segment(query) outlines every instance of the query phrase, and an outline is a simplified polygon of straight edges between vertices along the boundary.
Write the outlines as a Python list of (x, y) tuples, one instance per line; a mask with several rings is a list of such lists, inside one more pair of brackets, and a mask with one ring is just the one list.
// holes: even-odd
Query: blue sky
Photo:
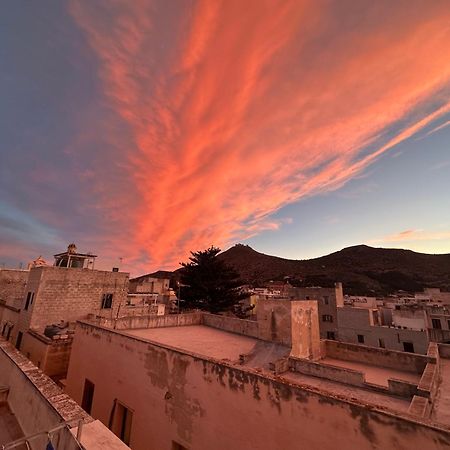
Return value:
[(85, 2), (76, 0), (64, 2), (8, 0), (0, 9), (0, 264), (14, 267), (42, 255), (49, 260), (74, 240), (79, 249), (100, 255), (99, 268), (119, 265), (135, 274), (162, 268), (174, 268), (193, 251), (213, 245), (225, 248), (242, 241), (262, 252), (295, 259), (317, 257), (356, 244), (404, 248), (433, 253), (450, 253), (450, 38), (448, 1), (376, 2), (286, 0), (262, 5), (257, 0), (216, 2), (202, 1)]

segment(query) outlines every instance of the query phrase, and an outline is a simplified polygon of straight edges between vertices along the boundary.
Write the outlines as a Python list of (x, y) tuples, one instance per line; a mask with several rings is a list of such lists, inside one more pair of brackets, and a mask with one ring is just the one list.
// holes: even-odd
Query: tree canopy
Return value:
[(240, 292), (240, 287), (243, 283), (240, 279), (238, 273), (224, 261), (216, 257), (221, 250), (216, 247), (212, 246), (204, 251), (191, 252), (190, 261), (186, 263), (181, 263), (182, 269), (180, 270), (181, 278), (181, 308), (185, 309), (196, 308), (208, 311), (214, 313), (233, 310), (235, 305), (246, 296)]

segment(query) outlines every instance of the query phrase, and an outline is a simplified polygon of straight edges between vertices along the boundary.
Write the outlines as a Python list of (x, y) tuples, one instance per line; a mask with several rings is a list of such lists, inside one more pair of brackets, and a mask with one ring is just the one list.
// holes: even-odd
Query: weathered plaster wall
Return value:
[(292, 343), (291, 329), (292, 331), (291, 308), (291, 300), (264, 300), (259, 302), (257, 314), (257, 318), (259, 333), (259, 338), (263, 340), (276, 342), (290, 346)]
[(57, 340), (49, 339), (32, 331), (24, 333), (21, 349), (22, 353), (28, 357), (32, 362), (49, 376), (55, 379), (65, 377), (68, 368), (72, 343), (72, 338)]
[(385, 449), (410, 450), (423, 448), (442, 449), (450, 446), (450, 436), (447, 432), (425, 425), (426, 421), (407, 421), (397, 416), (376, 410), (369, 407), (282, 382), (282, 377), (272, 378), (248, 369), (244, 370), (226, 364), (192, 356), (122, 335), (114, 331), (81, 323), (77, 327), (67, 381), (67, 392), (80, 403), (86, 377), (95, 384), (92, 415), (107, 424), (110, 418), (113, 403), (115, 398), (133, 411), (132, 433), (130, 446), (135, 450), (154, 448), (160, 450), (171, 450), (173, 441), (195, 450), (212, 449), (218, 450), (239, 449), (277, 450), (306, 449), (337, 450), (342, 449)]
[(292, 343), (291, 352), (291, 356), (299, 358), (314, 359), (319, 359), (321, 356), (321, 351), (317, 301), (291, 301), (291, 337)]

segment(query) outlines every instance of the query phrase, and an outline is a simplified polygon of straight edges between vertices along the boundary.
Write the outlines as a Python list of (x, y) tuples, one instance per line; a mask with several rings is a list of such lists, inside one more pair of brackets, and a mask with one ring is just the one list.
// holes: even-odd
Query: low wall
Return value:
[(225, 316), (203, 313), (202, 316), (202, 324), (210, 327), (217, 328), (222, 330), (231, 332), (256, 338), (258, 338), (258, 323), (255, 321), (241, 319)]
[[(50, 430), (62, 423), (67, 421), (76, 425), (80, 419), (87, 423), (93, 420), (69, 397), (65, 394), (46, 376), (26, 358), (12, 346), (0, 337), (0, 385), (9, 388), (7, 400), (9, 407), (14, 414), (25, 436)], [(57, 448), (72, 450), (79, 449), (78, 445), (68, 429), (64, 428), (54, 434), (52, 438)], [(30, 449), (44, 449), (48, 441), (45, 434), (30, 441)]]
[(362, 362), (382, 367), (422, 374), (428, 362), (434, 362), (435, 358), (428, 356), (383, 349), (365, 346), (358, 344), (352, 344), (335, 341), (327, 340), (325, 348), (327, 357), (350, 361)]
[(291, 370), (304, 374), (352, 385), (363, 387), (365, 386), (365, 378), (363, 373), (359, 371), (329, 365), (325, 365), (317, 362), (309, 361), (291, 357), (289, 359), (289, 366)]
[(432, 400), (434, 399), (439, 385), (439, 379), (438, 364), (428, 363), (425, 369), (419, 382), (418, 389), (419, 395), (430, 398)]
[(393, 379), (388, 379), (388, 390), (390, 394), (397, 396), (404, 397), (412, 399), (418, 392), (418, 388), (417, 384), (401, 380)]
[(202, 322), (202, 313), (198, 312), (199, 313), (175, 314), (160, 316), (153, 315), (143, 316), (134, 316), (122, 317), (117, 319), (105, 318), (97, 316), (89, 315), (88, 320), (98, 325), (113, 329), (128, 329), (151, 328), (168, 327), (179, 326), (200, 325)]

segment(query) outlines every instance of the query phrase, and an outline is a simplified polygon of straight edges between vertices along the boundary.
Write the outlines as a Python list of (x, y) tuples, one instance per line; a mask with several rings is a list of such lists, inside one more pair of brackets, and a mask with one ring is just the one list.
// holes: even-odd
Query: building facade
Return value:
[(436, 343), (426, 356), (319, 339), (319, 323), (315, 301), (259, 301), (257, 322), (199, 313), (147, 318), (140, 317), (98, 321), (81, 321), (77, 325), (67, 381), (67, 392), (95, 418), (102, 422), (135, 450), (234, 449), (284, 450), (306, 448), (325, 450), (391, 448), (402, 450), (418, 448), (442, 449), (450, 445), (450, 429), (446, 421), (449, 411), (442, 402), (435, 403), (435, 398), (448, 392), (437, 375), (441, 362), (450, 356), (450, 347), (437, 350)]

